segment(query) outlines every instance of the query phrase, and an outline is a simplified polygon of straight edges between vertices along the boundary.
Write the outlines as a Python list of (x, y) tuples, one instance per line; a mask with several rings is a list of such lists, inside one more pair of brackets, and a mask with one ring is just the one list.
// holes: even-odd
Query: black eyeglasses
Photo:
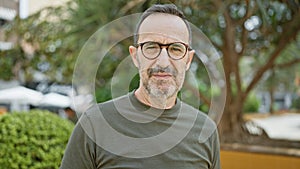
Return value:
[(166, 46), (166, 49), (169, 57), (174, 60), (179, 60), (183, 58), (186, 55), (187, 51), (187, 50), (191, 50), (191, 49), (188, 45), (181, 42), (176, 42), (168, 44), (162, 44), (157, 42), (149, 41), (147, 42), (140, 43), (135, 47), (137, 47), (141, 46), (141, 50), (143, 55), (148, 59), (152, 60), (157, 58), (160, 54), (163, 46)]

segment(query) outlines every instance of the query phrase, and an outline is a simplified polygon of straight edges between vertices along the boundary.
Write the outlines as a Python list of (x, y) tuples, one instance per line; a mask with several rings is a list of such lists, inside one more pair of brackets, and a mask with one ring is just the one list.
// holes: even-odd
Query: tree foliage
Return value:
[[(250, 92), (254, 90), (258, 83), (272, 70), (280, 70), (286, 65), (294, 65), (299, 63), (299, 55), (288, 55), (284, 52), (289, 46), (289, 44), (294, 44), (294, 48), (289, 50), (299, 53), (299, 41), (296, 39), (300, 29), (299, 17), (300, 18), (299, 2), (295, 1), (257, 1), (253, 0), (237, 1), (223, 1), (215, 0), (213, 1), (191, 1), (181, 2), (182, 6), (186, 5), (186, 10), (192, 23), (194, 23), (202, 29), (222, 54), (222, 58), (226, 79), (227, 95), (224, 113), (220, 125), (220, 131), (226, 133), (238, 133), (242, 130), (241, 126), (242, 120), (242, 112), (244, 104)], [(243, 60), (252, 60), (252, 64), (248, 72), (244, 70)], [(289, 72), (293, 75), (293, 71)], [(242, 72), (247, 76), (243, 76)]]

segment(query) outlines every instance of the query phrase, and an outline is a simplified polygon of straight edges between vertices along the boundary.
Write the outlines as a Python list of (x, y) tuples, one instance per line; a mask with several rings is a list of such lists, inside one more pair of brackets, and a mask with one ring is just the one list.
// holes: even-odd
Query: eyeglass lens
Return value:
[(157, 57), (160, 53), (162, 49), (161, 46), (167, 46), (167, 51), (169, 56), (173, 59), (181, 59), (185, 55), (187, 50), (185, 45), (181, 43), (178, 42), (166, 45), (164, 45), (154, 42), (147, 42), (142, 45), (142, 51), (145, 57), (150, 58), (148, 59), (153, 59)]

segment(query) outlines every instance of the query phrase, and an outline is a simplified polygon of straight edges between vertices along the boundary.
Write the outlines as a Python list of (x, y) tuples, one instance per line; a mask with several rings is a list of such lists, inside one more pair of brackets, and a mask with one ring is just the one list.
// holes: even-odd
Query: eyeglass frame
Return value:
[[(182, 42), (174, 42), (166, 44), (158, 43), (160, 42), (150, 41), (145, 41), (147, 42), (138, 43), (134, 46), (137, 48), (140, 46), (141, 47), (141, 51), (144, 57), (150, 60), (154, 60), (154, 59), (158, 58), (161, 53), (163, 45), (164, 46), (166, 46), (166, 50), (169, 58), (173, 59), (174, 60), (180, 60), (184, 58), (188, 51), (191, 51), (192, 49), (189, 45)], [(175, 43), (179, 43), (185, 46), (186, 49), (185, 52), (182, 57), (178, 58), (174, 58), (170, 56), (168, 49), (170, 45), (175, 44)], [(143, 51), (143, 45), (147, 43), (155, 43), (159, 45), (160, 49), (160, 50), (156, 57), (150, 58), (146, 56), (145, 55)]]

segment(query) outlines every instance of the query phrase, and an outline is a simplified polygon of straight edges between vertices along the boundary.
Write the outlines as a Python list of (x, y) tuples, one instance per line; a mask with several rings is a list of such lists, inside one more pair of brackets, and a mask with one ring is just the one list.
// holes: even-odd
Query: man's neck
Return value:
[(168, 98), (160, 97), (156, 97), (152, 95), (149, 94), (144, 88), (140, 87), (134, 93), (137, 99), (144, 104), (149, 106), (152, 107), (159, 109), (170, 109), (176, 104), (176, 100), (177, 96), (176, 94), (173, 96)]

